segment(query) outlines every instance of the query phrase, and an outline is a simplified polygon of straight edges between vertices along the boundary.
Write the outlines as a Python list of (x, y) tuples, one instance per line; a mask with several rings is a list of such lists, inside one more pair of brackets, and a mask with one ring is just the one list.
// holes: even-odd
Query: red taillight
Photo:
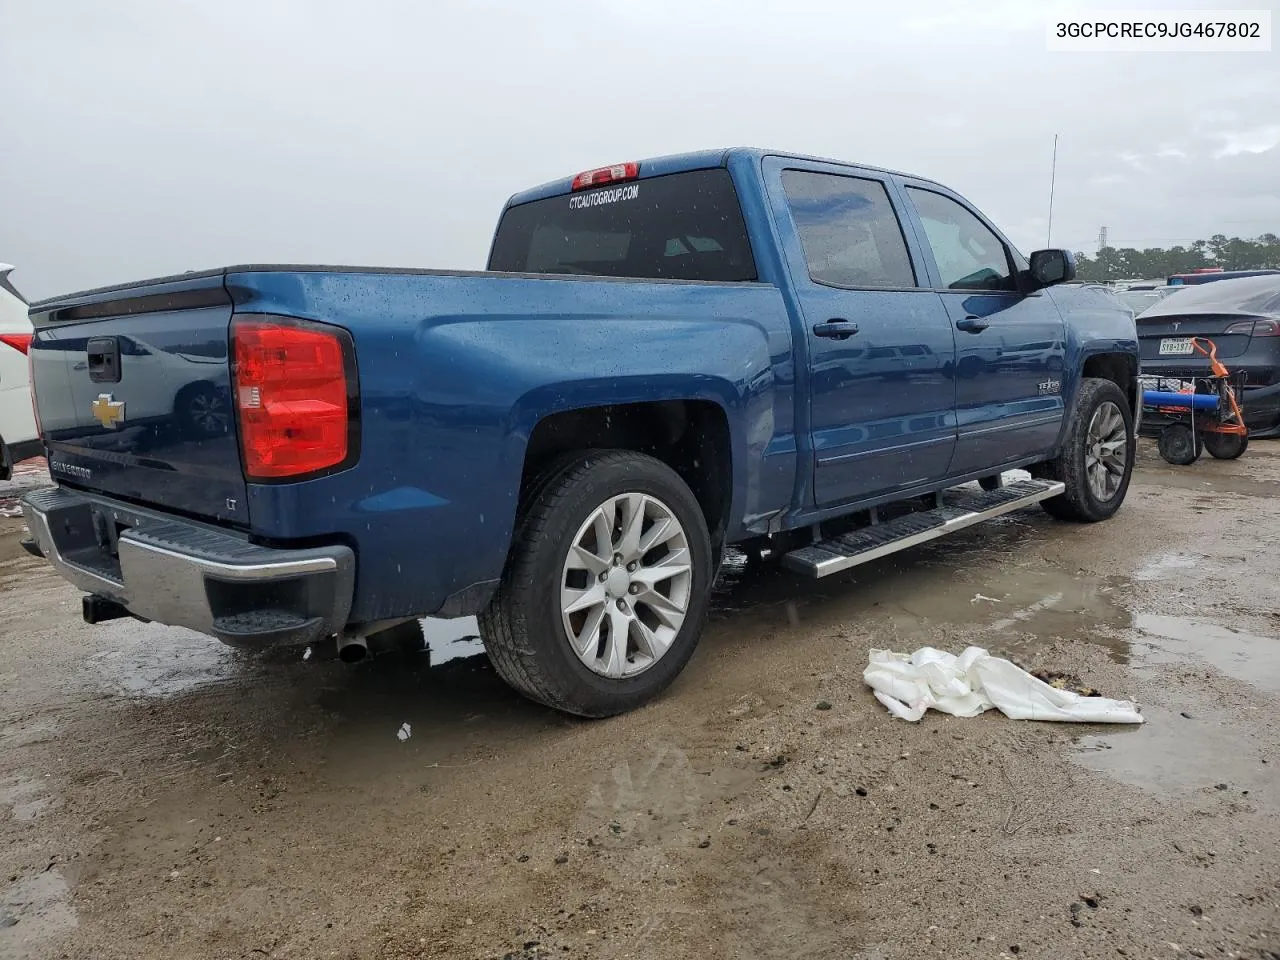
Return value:
[(1280, 336), (1280, 321), (1264, 319), (1253, 321), (1242, 321), (1234, 323), (1227, 327), (1223, 334), (1233, 334), (1257, 337), (1273, 337)]
[(4, 343), (25, 355), (28, 354), (30, 345), (32, 338), (31, 334), (20, 333), (18, 334), (0, 334), (0, 343)]
[(347, 332), (325, 325), (287, 320), (254, 318), (233, 321), (232, 331), (235, 391), (245, 475), (250, 481), (296, 478), (344, 466), (354, 459), (356, 389), (354, 355)]
[(639, 163), (629, 162), (583, 172), (574, 177), (571, 189), (575, 191), (611, 183), (622, 182), (637, 179), (639, 175)]

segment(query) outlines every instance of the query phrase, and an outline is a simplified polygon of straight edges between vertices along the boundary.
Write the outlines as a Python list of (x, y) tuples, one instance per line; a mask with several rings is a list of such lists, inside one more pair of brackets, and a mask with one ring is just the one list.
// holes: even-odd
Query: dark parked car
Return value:
[(1137, 320), (1143, 374), (1170, 378), (1202, 376), (1209, 372), (1208, 360), (1193, 349), (1192, 337), (1209, 338), (1215, 343), (1218, 357), (1231, 372), (1243, 375), (1246, 424), (1255, 438), (1280, 436), (1280, 275), (1262, 275), (1192, 286), (1144, 311)]

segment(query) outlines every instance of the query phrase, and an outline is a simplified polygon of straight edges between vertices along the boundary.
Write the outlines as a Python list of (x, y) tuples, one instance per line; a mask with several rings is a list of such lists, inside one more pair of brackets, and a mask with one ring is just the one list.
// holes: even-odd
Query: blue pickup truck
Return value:
[[(485, 272), (244, 265), (80, 293), (33, 305), (32, 386), (55, 487), (25, 497), (30, 546), (82, 590), (87, 621), (129, 616), (192, 628), (236, 645), (328, 644), (348, 661), (427, 617), (478, 615), (487, 652), (499, 674), (528, 697), (572, 714), (602, 717), (634, 708), (664, 690), (692, 656), (726, 545), (817, 578), (1036, 503), (1063, 521), (1099, 522), (1121, 507), (1131, 476), (1139, 411), (1138, 345), (1132, 313), (1103, 289), (1072, 285), (1074, 260), (1062, 249), (1022, 255), (965, 199), (935, 182), (885, 170), (769, 151), (732, 149), (616, 164), (517, 193), (503, 209)], [(1026, 468), (1033, 479), (1001, 483), (1012, 468)]]

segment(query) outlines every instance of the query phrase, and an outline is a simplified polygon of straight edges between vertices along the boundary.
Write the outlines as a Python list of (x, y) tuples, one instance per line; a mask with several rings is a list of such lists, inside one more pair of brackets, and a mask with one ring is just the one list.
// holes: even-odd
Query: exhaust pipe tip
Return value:
[(368, 644), (364, 637), (349, 637), (341, 640), (338, 646), (337, 656), (342, 663), (352, 664), (357, 663), (367, 658), (369, 654)]

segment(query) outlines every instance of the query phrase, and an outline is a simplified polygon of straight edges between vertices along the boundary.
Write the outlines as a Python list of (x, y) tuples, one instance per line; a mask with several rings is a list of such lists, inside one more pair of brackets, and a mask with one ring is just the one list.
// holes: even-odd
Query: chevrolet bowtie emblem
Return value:
[(125, 420), (125, 403), (121, 401), (115, 401), (111, 393), (100, 394), (91, 404), (92, 416), (106, 428), (115, 429), (117, 425)]

